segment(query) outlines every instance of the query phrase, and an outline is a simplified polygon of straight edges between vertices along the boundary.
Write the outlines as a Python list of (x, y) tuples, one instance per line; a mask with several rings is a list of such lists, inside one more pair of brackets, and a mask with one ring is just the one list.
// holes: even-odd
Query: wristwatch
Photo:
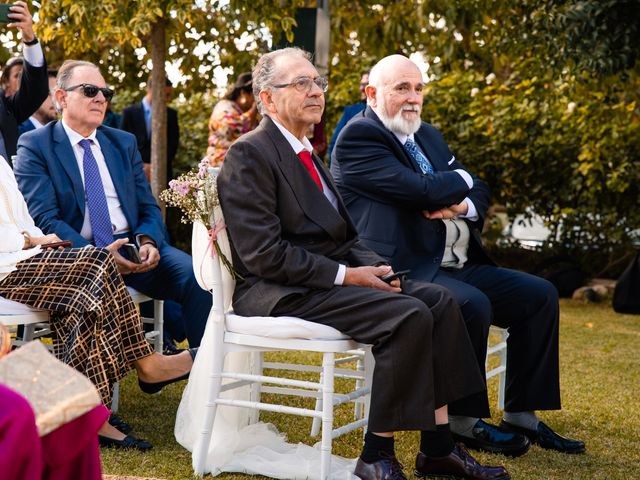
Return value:
[(26, 41), (23, 39), (22, 43), (27, 46), (32, 46), (38, 43), (39, 42), (38, 38), (34, 33), (34, 38), (30, 41)]

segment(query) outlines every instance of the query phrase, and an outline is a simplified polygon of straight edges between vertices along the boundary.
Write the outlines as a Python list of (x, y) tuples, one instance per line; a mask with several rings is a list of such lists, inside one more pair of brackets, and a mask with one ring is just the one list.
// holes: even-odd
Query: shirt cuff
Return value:
[(462, 169), (455, 169), (454, 171), (458, 173), (463, 179), (467, 185), (470, 190), (473, 186), (473, 179), (469, 173)]
[(466, 201), (468, 206), (468, 210), (466, 214), (462, 215), (459, 215), (459, 217), (467, 219), (470, 221), (475, 221), (479, 219), (479, 216), (476, 208), (472, 201), (467, 197), (465, 200)]
[(334, 281), (334, 285), (338, 285), (339, 286), (343, 285), (346, 274), (346, 266), (342, 264), (339, 264), (338, 273), (337, 271), (336, 277)]
[(40, 42), (30, 46), (24, 45), (23, 50), (23, 56), (25, 61), (31, 65), (35, 67), (39, 67), (45, 65), (45, 60), (42, 48)]
[[(154, 239), (145, 234), (137, 234), (135, 238), (137, 244), (139, 248), (148, 243), (152, 244), (155, 248), (157, 248), (157, 244)], [(141, 243), (141, 237), (143, 237), (143, 236), (147, 237), (147, 240), (143, 243)]]

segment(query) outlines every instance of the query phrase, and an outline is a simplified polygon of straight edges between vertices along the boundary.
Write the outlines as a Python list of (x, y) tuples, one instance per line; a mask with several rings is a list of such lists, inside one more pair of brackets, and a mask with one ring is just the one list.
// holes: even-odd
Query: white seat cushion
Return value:
[(0, 315), (18, 315), (27, 314), (35, 312), (42, 312), (46, 310), (37, 309), (21, 303), (0, 297)]
[(226, 314), (226, 329), (231, 332), (242, 334), (285, 339), (289, 338), (315, 340), (343, 340), (351, 338), (332, 327), (294, 317), (263, 317), (259, 316), (249, 317), (243, 317), (232, 313)]

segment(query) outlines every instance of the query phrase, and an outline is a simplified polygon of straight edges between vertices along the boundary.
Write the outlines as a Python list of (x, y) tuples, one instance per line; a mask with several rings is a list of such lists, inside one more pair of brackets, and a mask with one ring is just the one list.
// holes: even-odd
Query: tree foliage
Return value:
[[(510, 213), (535, 212), (547, 220), (559, 244), (581, 249), (591, 246), (613, 252), (612, 247), (629, 245), (629, 232), (640, 225), (638, 202), (640, 131), (640, 74), (637, 39), (640, 27), (640, 0), (397, 0), (393, 1), (335, 0), (330, 3), (331, 34), (330, 87), (327, 103), (327, 134), (331, 133), (343, 106), (357, 100), (359, 74), (385, 55), (421, 53), (430, 70), (423, 117), (440, 128), (461, 162), (490, 183), (495, 201), (505, 205)], [(38, 34), (48, 44), (47, 58), (80, 56), (102, 63), (108, 81), (133, 98), (147, 75), (148, 37), (151, 26), (159, 17), (167, 20), (167, 60), (178, 65), (184, 79), (177, 92), (184, 94), (177, 103), (185, 142), (180, 161), (196, 164), (205, 148), (206, 131), (204, 125), (215, 100), (214, 72), (220, 68), (232, 75), (249, 69), (257, 57), (284, 36), (291, 40), (295, 9), (310, 3), (302, 0), (288, 1), (141, 0), (136, 2), (69, 0), (43, 0)]]
[[(332, 12), (333, 84), (348, 80), (357, 86), (353, 77), (360, 64), (370, 65), (387, 54), (421, 52), (430, 67), (423, 117), (439, 127), (460, 161), (491, 184), (494, 200), (506, 206), (510, 214), (528, 212), (540, 214), (552, 228), (555, 245), (580, 251), (593, 247), (614, 256), (631, 241), (630, 232), (640, 226), (639, 192), (640, 170), (640, 70), (637, 63), (640, 4), (638, 0), (587, 1), (531, 0), (512, 2), (502, 0), (412, 1), (381, 2), (373, 6), (366, 2), (335, 2)], [(345, 86), (330, 94), (338, 103), (345, 104)]]

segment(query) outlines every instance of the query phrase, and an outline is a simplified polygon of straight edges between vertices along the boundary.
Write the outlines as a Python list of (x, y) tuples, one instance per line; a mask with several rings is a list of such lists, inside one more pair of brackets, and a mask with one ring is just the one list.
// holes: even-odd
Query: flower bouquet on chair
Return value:
[(217, 176), (219, 169), (210, 167), (206, 156), (200, 163), (198, 171), (190, 171), (169, 182), (169, 189), (160, 193), (160, 198), (170, 206), (178, 207), (182, 213), (181, 221), (186, 224), (193, 223), (193, 250), (194, 272), (201, 287), (206, 290), (211, 290), (210, 282), (207, 282), (207, 277), (205, 261), (207, 257), (212, 258), (217, 255), (221, 263), (225, 268), (223, 274), (228, 274), (233, 281), (241, 279), (240, 275), (235, 271), (231, 262), (231, 252), (225, 229), (225, 224), (217, 192)]

